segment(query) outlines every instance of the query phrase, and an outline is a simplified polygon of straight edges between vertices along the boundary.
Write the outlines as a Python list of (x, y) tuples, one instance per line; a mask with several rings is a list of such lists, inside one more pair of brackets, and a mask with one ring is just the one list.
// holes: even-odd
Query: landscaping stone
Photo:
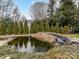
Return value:
[(37, 32), (39, 33), (35, 33), (31, 35), (32, 37), (37, 39), (41, 41), (52, 43), (54, 43), (56, 41), (56, 37), (50, 34), (49, 34), (42, 32)]

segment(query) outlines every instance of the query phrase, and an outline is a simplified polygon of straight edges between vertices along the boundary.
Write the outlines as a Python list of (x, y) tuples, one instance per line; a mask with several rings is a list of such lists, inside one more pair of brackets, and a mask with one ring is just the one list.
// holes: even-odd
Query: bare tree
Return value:
[(13, 13), (14, 18), (14, 22), (15, 21), (19, 20), (20, 16), (19, 8), (16, 6), (13, 10), (12, 15)]
[(0, 0), (0, 17), (2, 17), (2, 19), (5, 18), (12, 16), (11, 15), (12, 10), (14, 6), (13, 0)]
[(32, 19), (37, 20), (45, 19), (47, 16), (47, 7), (48, 5), (44, 2), (35, 2), (30, 8), (30, 14), (32, 18)]

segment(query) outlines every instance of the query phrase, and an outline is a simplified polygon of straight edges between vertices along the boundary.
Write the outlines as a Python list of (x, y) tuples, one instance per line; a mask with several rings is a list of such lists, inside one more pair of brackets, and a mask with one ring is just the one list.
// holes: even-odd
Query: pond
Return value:
[(22, 52), (29, 52), (27, 51), (32, 52), (43, 52), (48, 51), (51, 47), (52, 49), (52, 45), (47, 42), (43, 42), (31, 37), (30, 38), (31, 40), (29, 42), (29, 37), (17, 37), (17, 38), (9, 42), (8, 45), (10, 45), (11, 48), (15, 48), (17, 51)]

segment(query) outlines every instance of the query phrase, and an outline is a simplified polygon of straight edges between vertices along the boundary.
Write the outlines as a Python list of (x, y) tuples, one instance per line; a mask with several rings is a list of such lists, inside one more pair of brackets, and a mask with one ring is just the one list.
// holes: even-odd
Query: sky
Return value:
[[(26, 17), (26, 19), (30, 20), (31, 19), (29, 9), (32, 5), (33, 4), (38, 1), (44, 2), (48, 2), (48, 0), (14, 0), (14, 3), (19, 7), (19, 11), (22, 12), (20, 13)], [(58, 4), (54, 7), (59, 7), (59, 2), (56, 3)], [(76, 0), (76, 3), (79, 2), (79, 0)]]
[(33, 3), (38, 2), (36, 1), (48, 2), (48, 0), (14, 0), (14, 3), (18, 6), (21, 13), (22, 14), (28, 19), (31, 19), (29, 9)]

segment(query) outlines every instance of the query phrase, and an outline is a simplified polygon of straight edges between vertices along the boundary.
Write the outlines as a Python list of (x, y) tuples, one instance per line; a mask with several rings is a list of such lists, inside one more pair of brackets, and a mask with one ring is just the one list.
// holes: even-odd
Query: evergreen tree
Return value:
[(29, 32), (27, 24), (27, 20), (26, 22), (25, 20), (23, 28), (23, 32), (24, 34), (28, 34)]
[(63, 34), (64, 34), (64, 29), (61, 25), (60, 29), (60, 33)]
[(17, 24), (16, 20), (13, 25), (12, 34), (18, 34), (19, 32), (18, 22)]
[(53, 32), (54, 32), (54, 26), (52, 24), (50, 31)]
[(32, 23), (31, 26), (31, 33), (34, 33), (34, 23)]
[(41, 21), (39, 26), (41, 27), (39, 28), (42, 33), (44, 30), (44, 23), (45, 22)]
[(35, 25), (35, 32), (39, 32), (39, 24), (37, 22)]
[(50, 26), (54, 24), (55, 23), (54, 16), (54, 6), (56, 1), (54, 0), (49, 0), (48, 10), (49, 20), (49, 24)]
[(45, 28), (44, 26), (45, 30), (45, 31), (49, 32), (50, 30), (50, 28), (48, 22), (45, 22)]
[[(76, 7), (74, 3), (73, 0), (61, 0), (61, 7), (60, 7), (60, 11), (59, 11), (61, 13), (61, 16), (60, 19), (61, 21), (63, 21), (62, 23), (60, 22), (60, 24), (62, 24), (62, 25), (68, 25), (68, 26), (71, 26), (72, 25), (72, 20), (74, 20), (74, 17), (76, 13), (76, 8), (75, 8)], [(64, 20), (63, 19), (64, 19)], [(64, 23), (63, 22), (64, 22)], [(63, 24), (62, 23), (63, 23)]]
[(49, 16), (52, 17), (54, 13), (54, 10), (55, 0), (49, 0), (49, 7), (48, 8)]
[(13, 26), (12, 24), (8, 24), (6, 31), (6, 34), (10, 34), (8, 35), (12, 34), (12, 30)]
[(38, 22), (36, 21), (32, 23), (31, 29), (31, 33), (34, 33), (39, 32), (39, 28), (40, 30)]
[(54, 29), (54, 32), (59, 33), (60, 33), (60, 31), (59, 24), (57, 23)]
[(23, 34), (23, 24), (20, 20), (19, 25), (19, 33), (22, 34)]
[(69, 26), (64, 26), (64, 33), (69, 33)]
[(6, 23), (5, 23), (2, 21), (0, 21), (0, 35), (2, 35), (6, 34)]

